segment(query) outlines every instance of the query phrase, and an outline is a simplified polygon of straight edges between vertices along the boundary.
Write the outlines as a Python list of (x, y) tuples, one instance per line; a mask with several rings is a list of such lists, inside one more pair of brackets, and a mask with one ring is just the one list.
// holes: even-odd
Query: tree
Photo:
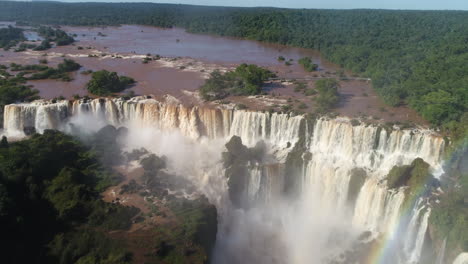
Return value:
[(96, 95), (105, 96), (114, 93), (120, 92), (125, 89), (129, 85), (135, 83), (134, 79), (124, 76), (118, 76), (116, 72), (111, 72), (104, 70), (100, 70), (102, 71), (97, 71), (92, 73), (92, 78), (87, 84), (87, 88), (89, 92)]
[(304, 68), (305, 70), (310, 72), (315, 71), (318, 69), (318, 65), (313, 63), (311, 58), (309, 57), (304, 57), (300, 59), (299, 58), (298, 63), (301, 64)]
[(338, 92), (339, 82), (335, 79), (321, 79), (321, 80), (316, 81), (315, 86), (318, 92), (318, 96), (315, 99), (317, 103), (318, 107), (318, 111), (323, 112), (327, 111), (328, 110), (334, 106), (339, 100)]
[(204, 100), (216, 100), (224, 98), (230, 95), (255, 95), (261, 93), (261, 86), (270, 78), (275, 76), (272, 72), (264, 68), (251, 64), (242, 64), (233, 71), (230, 71), (224, 74), (216, 70), (217, 71), (212, 72), (209, 79), (205, 81), (205, 84), (201, 86), (199, 90), (200, 94)]
[(62, 72), (70, 72), (75, 71), (81, 68), (81, 65), (77, 63), (73, 60), (69, 59), (64, 59), (63, 63), (60, 63), (58, 66), (58, 70)]
[(432, 123), (440, 125), (445, 120), (454, 120), (458, 119), (460, 114), (457, 110), (460, 106), (458, 106), (457, 99), (449, 93), (442, 90), (431, 92), (419, 99), (417, 103), (415, 103), (417, 108), (421, 111), (422, 116)]

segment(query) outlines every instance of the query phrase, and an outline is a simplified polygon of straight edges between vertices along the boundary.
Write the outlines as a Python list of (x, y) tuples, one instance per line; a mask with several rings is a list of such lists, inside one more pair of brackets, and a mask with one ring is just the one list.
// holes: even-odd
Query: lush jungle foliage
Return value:
[(44, 79), (59, 79), (63, 81), (72, 81), (68, 73), (70, 72), (77, 71), (82, 66), (73, 60), (69, 59), (64, 59), (62, 63), (58, 64), (57, 68), (53, 68), (46, 65), (40, 64), (23, 65), (12, 63), (9, 66), (11, 72), (17, 72), (15, 81), (37, 80)]
[(127, 228), (131, 223), (131, 218), (137, 213), (138, 209), (103, 202), (100, 198), (100, 192), (115, 181), (116, 177), (104, 168), (92, 152), (73, 138), (56, 131), (46, 130), (43, 135), (36, 134), (24, 141), (9, 143), (4, 137), (0, 144), (0, 220), (2, 256), (4, 263), (130, 263), (131, 257), (118, 242), (109, 239), (106, 231)]
[(317, 103), (318, 109), (320, 112), (324, 112), (328, 110), (334, 106), (339, 100), (338, 90), (339, 86), (339, 82), (335, 79), (322, 79), (315, 82), (315, 87), (318, 92), (318, 96), (315, 99)]
[(117, 93), (122, 91), (130, 85), (135, 83), (134, 79), (126, 76), (120, 76), (115, 72), (111, 72), (104, 70), (100, 70), (102, 71), (97, 71), (92, 73), (92, 78), (87, 84), (87, 88), (89, 92), (96, 95), (103, 96), (109, 95), (113, 93)]
[(230, 95), (255, 95), (261, 93), (261, 87), (267, 79), (276, 76), (270, 71), (252, 64), (248, 65), (246, 64), (242, 64), (233, 71), (230, 71), (224, 74), (218, 71), (212, 72), (210, 77), (200, 89), (200, 93), (203, 99), (208, 100), (218, 100)]
[(26, 40), (25, 39), (22, 29), (9, 26), (6, 28), (0, 28), (0, 48), (4, 48), (6, 50), (14, 46), (20, 41)]
[[(446, 191), (440, 196), (440, 203), (434, 205), (430, 218), (430, 222), (433, 227), (434, 237), (439, 243), (447, 238), (447, 249), (453, 249), (449, 251), (457, 253), (468, 251), (468, 208), (467, 204), (468, 184), (468, 139), (459, 141), (454, 145), (453, 149), (449, 150), (450, 155), (444, 164), (445, 174), (441, 179), (442, 188)], [(448, 255), (449, 261), (455, 257), (454, 255)], [(468, 122), (464, 122), (463, 125), (468, 126)]]
[(240, 8), (206, 7), (160, 4), (114, 4), (92, 3), (69, 4), (59, 3), (35, 3), (1, 2), (0, 7), (0, 20), (16, 20), (47, 24), (98, 25), (139, 24), (167, 27), (176, 26), (183, 27), (192, 32), (208, 33), (231, 36), (317, 49), (329, 59), (360, 75), (371, 78), (374, 87), (387, 103), (392, 105), (409, 104), (435, 125), (445, 124), (452, 130), (468, 107), (468, 39), (468, 12), (456, 11), (398, 11), (376, 10), (304, 10), (265, 8)]

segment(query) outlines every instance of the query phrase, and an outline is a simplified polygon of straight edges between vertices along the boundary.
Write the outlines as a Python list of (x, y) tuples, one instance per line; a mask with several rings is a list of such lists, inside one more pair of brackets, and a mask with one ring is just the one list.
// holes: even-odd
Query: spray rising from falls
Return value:
[[(422, 251), (430, 209), (422, 198), (413, 203), (408, 202), (408, 187), (389, 188), (385, 180), (392, 167), (411, 164), (417, 158), (424, 160), (435, 174), (441, 171), (441, 160), (445, 141), (428, 130), (402, 130), (362, 124), (353, 126), (347, 118), (320, 118), (316, 120), (286, 114), (243, 111), (229, 109), (183, 106), (170, 96), (161, 101), (137, 97), (130, 100), (108, 99), (50, 102), (39, 101), (28, 104), (9, 105), (5, 107), (4, 126), (6, 135), (21, 135), (26, 128), (34, 128), (39, 132), (51, 128), (67, 131), (71, 125), (98, 129), (106, 124), (129, 127), (129, 147), (144, 147), (169, 157), (174, 171), (191, 179), (218, 209), (220, 222), (214, 262), (221, 263), (350, 263), (368, 259), (374, 245), (399, 245), (399, 263), (418, 263)], [(235, 135), (241, 140), (230, 142), (227, 152), (223, 145)]]

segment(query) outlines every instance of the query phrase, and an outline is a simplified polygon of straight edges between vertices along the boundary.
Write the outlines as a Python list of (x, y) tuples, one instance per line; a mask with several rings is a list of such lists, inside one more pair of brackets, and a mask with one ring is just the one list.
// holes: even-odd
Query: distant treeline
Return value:
[(442, 125), (457, 134), (459, 120), (468, 120), (468, 92), (468, 12), (458, 11), (399, 11), (377, 10), (314, 10), (296, 9), (207, 7), (180, 5), (139, 3), (135, 4), (122, 3), (116, 4), (94, 3), (65, 4), (56, 2), (50, 3), (0, 2), (0, 20), (20, 21), (45, 24), (94, 25), (138, 24), (165, 27), (180, 26), (191, 32), (231, 36), (316, 49), (331, 61), (351, 70), (359, 75), (371, 78), (374, 87), (387, 103), (392, 105), (407, 104), (414, 108), (424, 117), (435, 125)]

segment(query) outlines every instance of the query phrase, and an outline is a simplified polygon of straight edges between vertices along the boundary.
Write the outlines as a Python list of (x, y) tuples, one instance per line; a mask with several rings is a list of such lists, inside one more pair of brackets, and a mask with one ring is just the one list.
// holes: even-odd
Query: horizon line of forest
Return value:
[(90, 26), (131, 24), (148, 25), (163, 27), (181, 27), (192, 33), (204, 33), (242, 38), (314, 49), (320, 51), (327, 59), (360, 76), (371, 78), (373, 87), (386, 103), (393, 106), (409, 105), (435, 126), (441, 127), (456, 137), (460, 138), (466, 135), (468, 119), (468, 41), (468, 12), (458, 11), (410, 11), (388, 10), (337, 10), (213, 7), (166, 4), (138, 3), (77, 3), (41, 2), (6, 2), (0, 3), (0, 20), (45, 24)]

